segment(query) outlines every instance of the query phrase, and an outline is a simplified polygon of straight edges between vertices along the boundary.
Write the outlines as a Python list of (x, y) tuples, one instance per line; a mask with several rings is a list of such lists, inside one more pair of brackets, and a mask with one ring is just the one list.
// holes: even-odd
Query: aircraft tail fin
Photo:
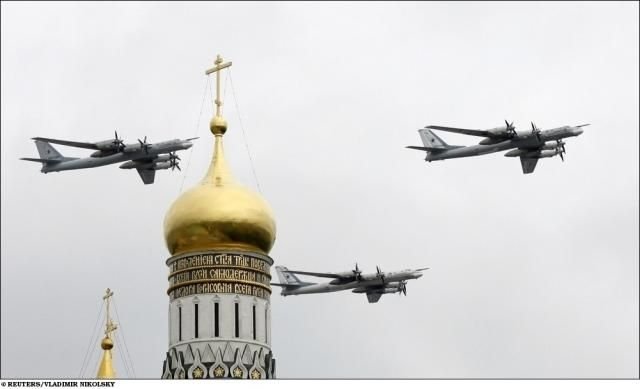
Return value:
[(295, 274), (288, 272), (288, 268), (281, 266), (276, 266), (275, 269), (280, 283), (270, 283), (274, 286), (278, 286), (283, 288), (281, 294), (286, 296), (290, 292), (303, 286), (314, 285), (314, 283), (305, 282), (300, 280)]
[(43, 166), (52, 165), (65, 161), (74, 160), (78, 158), (65, 157), (58, 151), (48, 142), (39, 140), (35, 140), (36, 145), (40, 158), (19, 158), (23, 160), (35, 162), (41, 162)]
[(48, 142), (39, 140), (35, 140), (36, 146), (41, 159), (47, 160), (60, 161), (64, 160), (64, 156), (58, 151)]
[(443, 140), (430, 130), (431, 129), (419, 129), (418, 131), (425, 147), (425, 149), (429, 149), (429, 151), (436, 151), (440, 150), (442, 151), (450, 149), (462, 147), (460, 146), (453, 146), (449, 145)]
[(405, 146), (408, 148), (417, 150), (426, 151), (427, 155), (436, 154), (443, 152), (447, 150), (459, 148), (465, 146), (457, 146), (449, 145), (429, 129), (424, 128), (419, 130), (418, 131), (422, 140), (424, 147), (420, 146)]
[(288, 268), (281, 266), (277, 266), (275, 267), (277, 274), (278, 278), (281, 284), (288, 286), (294, 286), (307, 285), (311, 283), (301, 281), (295, 274), (288, 272)]

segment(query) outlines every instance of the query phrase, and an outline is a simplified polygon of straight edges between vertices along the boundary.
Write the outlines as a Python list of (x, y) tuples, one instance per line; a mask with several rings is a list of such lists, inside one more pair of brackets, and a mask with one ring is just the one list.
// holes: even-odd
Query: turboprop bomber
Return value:
[[(120, 166), (121, 169), (136, 169), (144, 184), (153, 184), (155, 177), (155, 172), (159, 170), (180, 168), (178, 161), (180, 157), (175, 154), (176, 151), (189, 149), (194, 144), (190, 141), (198, 138), (191, 138), (183, 140), (177, 139), (155, 143), (147, 143), (146, 135), (143, 140), (138, 139), (138, 143), (126, 144), (118, 136), (116, 131), (114, 139), (90, 143), (54, 139), (38, 137), (32, 138), (35, 142), (40, 158), (20, 158), (24, 160), (42, 163), (41, 173), (59, 172), (61, 171), (91, 168), (123, 162)], [(73, 147), (95, 150), (88, 158), (65, 157), (50, 144), (56, 144)]]
[[(430, 268), (412, 269), (390, 272), (382, 272), (378, 266), (375, 273), (363, 274), (356, 263), (354, 270), (338, 273), (321, 273), (289, 270), (282, 266), (276, 266), (276, 270), (280, 283), (271, 283), (271, 285), (282, 287), (281, 295), (285, 296), (306, 294), (327, 293), (351, 289), (353, 293), (365, 293), (369, 303), (377, 303), (383, 294), (396, 293), (402, 293), (406, 296), (406, 284), (408, 280), (423, 277), (422, 271)], [(329, 278), (333, 279), (327, 283), (314, 283), (302, 281), (295, 274)]]
[[(539, 159), (553, 157), (558, 155), (563, 162), (566, 151), (564, 138), (575, 137), (583, 133), (582, 127), (590, 125), (586, 124), (574, 126), (567, 125), (547, 130), (541, 130), (532, 122), (532, 131), (525, 134), (518, 134), (513, 124), (505, 120), (505, 126), (485, 130), (467, 129), (430, 125), (418, 131), (423, 142), (424, 146), (407, 146), (407, 148), (425, 151), (427, 152), (425, 160), (429, 162), (433, 161), (475, 156), (509, 150), (504, 156), (509, 157), (520, 157), (523, 173), (528, 174), (533, 173)], [(485, 137), (478, 144), (470, 146), (457, 146), (449, 145), (439, 137), (432, 130), (437, 130), (467, 135)]]

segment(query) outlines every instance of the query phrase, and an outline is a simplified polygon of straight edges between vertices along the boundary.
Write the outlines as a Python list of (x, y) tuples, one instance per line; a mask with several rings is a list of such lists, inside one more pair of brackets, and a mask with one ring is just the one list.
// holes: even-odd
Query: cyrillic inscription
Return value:
[(268, 299), (271, 293), (270, 284), (271, 279), (270, 272), (270, 262), (264, 259), (245, 254), (227, 253), (213, 254), (202, 253), (183, 257), (173, 260), (169, 258), (168, 263), (170, 272), (168, 293), (171, 300), (178, 298), (196, 294), (215, 293), (243, 294)]

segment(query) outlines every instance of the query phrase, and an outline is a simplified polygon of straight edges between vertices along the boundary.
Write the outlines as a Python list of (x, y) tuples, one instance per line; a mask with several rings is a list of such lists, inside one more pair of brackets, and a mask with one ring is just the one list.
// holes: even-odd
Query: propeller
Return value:
[(407, 295), (406, 286), (407, 281), (400, 281), (398, 288), (398, 293), (402, 293), (406, 296)]
[(536, 127), (536, 125), (532, 122), (531, 121), (532, 129), (532, 134), (534, 134), (537, 138), (539, 142), (540, 140), (540, 129)]
[(385, 279), (384, 275), (378, 265), (377, 267), (376, 265), (377, 275), (381, 280), (383, 284), (385, 283)]
[(169, 160), (172, 172), (175, 168), (178, 168), (181, 172), (181, 169), (178, 162), (176, 161), (181, 160), (179, 156), (174, 153), (176, 152), (170, 152), (169, 155)]
[(565, 142), (561, 140), (558, 140), (557, 143), (557, 147), (562, 149), (563, 154), (565, 152), (566, 152), (565, 146)]
[(514, 136), (516, 135), (514, 123), (513, 120), (510, 124), (506, 119), (505, 121), (507, 134)]
[(362, 273), (358, 266), (357, 261), (355, 264), (355, 269), (351, 271), (354, 273), (356, 280), (360, 280), (362, 279), (361, 274)]
[(118, 136), (117, 131), (113, 131), (115, 132), (115, 138), (112, 143), (117, 152), (124, 150), (125, 146), (125, 145), (122, 139), (119, 139)]
[(139, 139), (138, 140), (139, 144), (140, 143), (142, 149), (148, 154), (148, 150), (150, 146), (151, 145), (147, 143), (147, 137), (145, 136), (143, 141)]

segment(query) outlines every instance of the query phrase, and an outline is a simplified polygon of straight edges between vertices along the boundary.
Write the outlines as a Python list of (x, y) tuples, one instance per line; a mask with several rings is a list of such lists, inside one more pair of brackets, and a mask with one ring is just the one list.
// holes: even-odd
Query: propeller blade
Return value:
[(559, 154), (562, 161), (563, 163), (564, 161), (564, 159), (562, 151), (560, 154)]

